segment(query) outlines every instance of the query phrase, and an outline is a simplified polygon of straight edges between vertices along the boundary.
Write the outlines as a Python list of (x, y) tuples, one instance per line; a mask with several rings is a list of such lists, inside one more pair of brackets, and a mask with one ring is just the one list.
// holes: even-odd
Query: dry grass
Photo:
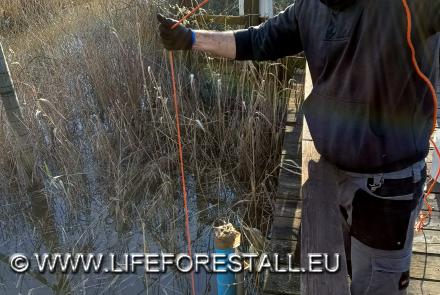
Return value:
[[(46, 210), (51, 212), (53, 226), (47, 227), (52, 231), (65, 232), (63, 240), (50, 243), (58, 251), (111, 250), (102, 246), (107, 240), (94, 224), (109, 220), (119, 234), (135, 231), (143, 236), (145, 250), (158, 247), (165, 252), (182, 251), (182, 205), (177, 167), (176, 136), (173, 111), (171, 107), (170, 78), (168, 63), (156, 35), (155, 4), (142, 1), (98, 1), (71, 7), (72, 1), (53, 0), (34, 5), (28, 0), (1, 0), (10, 19), (24, 19), (26, 24), (3, 25), (4, 45), (9, 49), (7, 54), (16, 87), (31, 134), (41, 172), (44, 177), (48, 201)], [(265, 232), (269, 225), (282, 136), (282, 124), (286, 110), (286, 99), (292, 94), (287, 81), (282, 79), (282, 65), (267, 63), (237, 63), (196, 54), (179, 53), (177, 58), (178, 86), (181, 101), (184, 155), (191, 196), (198, 198), (192, 209), (192, 221), (210, 225), (217, 218), (230, 219), (234, 224), (258, 228)], [(4, 236), (15, 235), (14, 231), (34, 217), (31, 213), (22, 218), (23, 203), (31, 207), (35, 205), (25, 197), (17, 172), (14, 141), (6, 124), (0, 130), (0, 191), (2, 195), (0, 220), (5, 221), (13, 212), (16, 223), (2, 222)], [(201, 234), (196, 227), (193, 236)], [(48, 19), (41, 19), (41, 15), (49, 15)]]
[(9, 34), (35, 27), (35, 25), (43, 25), (48, 23), (55, 17), (64, 11), (66, 8), (89, 2), (91, 0), (0, 0), (0, 31), (7, 32)]

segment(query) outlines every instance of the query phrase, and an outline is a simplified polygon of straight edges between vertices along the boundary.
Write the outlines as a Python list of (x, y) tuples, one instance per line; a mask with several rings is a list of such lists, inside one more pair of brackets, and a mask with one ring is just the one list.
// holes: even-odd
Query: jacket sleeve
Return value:
[(298, 25), (297, 15), (298, 5), (293, 4), (284, 11), (257, 27), (251, 27), (247, 29), (235, 31), (234, 33), (236, 44), (236, 60), (275, 60), (279, 58), (299, 53), (303, 50)]
[(433, 35), (440, 31), (440, 0), (425, 0), (424, 4), (425, 8), (423, 11), (424, 11), (424, 15), (422, 15), (422, 17), (426, 17), (428, 33), (429, 35)]
[(440, 0), (432, 0), (434, 6), (432, 11), (434, 15), (432, 19), (433, 21), (433, 30), (436, 32), (440, 32)]

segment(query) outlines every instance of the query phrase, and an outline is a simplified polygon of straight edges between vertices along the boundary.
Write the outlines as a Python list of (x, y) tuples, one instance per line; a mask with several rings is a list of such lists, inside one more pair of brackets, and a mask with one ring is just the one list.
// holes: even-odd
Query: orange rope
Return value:
[[(407, 0), (402, 0), (402, 3), (405, 10), (407, 21), (407, 32), (406, 36), (407, 42), (411, 52), (412, 63), (417, 74), (425, 83), (428, 87), (431, 93), (433, 101), (434, 106), (433, 123), (431, 132), (431, 136), (435, 131), (437, 123), (437, 110), (438, 106), (437, 95), (434, 87), (430, 80), (426, 76), (420, 69), (416, 57), (415, 49), (412, 40), (411, 36), (412, 30), (412, 20), (411, 11), (407, 2)], [(440, 176), (440, 167), (433, 182), (428, 189), (424, 196), (424, 202), (426, 205), (428, 210), (428, 214), (422, 213), (420, 214), (418, 222), (416, 226), (417, 231), (423, 230), (426, 225), (425, 220), (430, 218), (432, 214), (432, 208), (428, 201), (428, 197), (431, 193), (434, 187)], [(430, 141), (434, 147), (436, 153), (440, 160), (440, 152), (434, 141), (430, 139)]]
[[(175, 76), (174, 65), (174, 58), (173, 51), (169, 51), (169, 57), (171, 69), (171, 73), (173, 93), (173, 100), (174, 104), (176, 125), (179, 156), (180, 165), (181, 183), (182, 187), (184, 204), (185, 218), (185, 226), (186, 236), (188, 247), (187, 251), (189, 256), (192, 256), (192, 251), (190, 230), (189, 221), (189, 212), (187, 202), (187, 193), (184, 168), (183, 151), (181, 137), (180, 125), (179, 114), (179, 108), (177, 96), (177, 92)], [(195, 295), (195, 279), (194, 272), (191, 272), (191, 278), (192, 294)]]
[(186, 15), (180, 20), (171, 27), (171, 29), (175, 29), (178, 25), (182, 24), (185, 20), (191, 16), (201, 8), (209, 2), (209, 0), (205, 0), (199, 4), (190, 12)]
[[(181, 181), (183, 196), (185, 216), (185, 228), (186, 236), (188, 247), (187, 251), (189, 256), (192, 256), (191, 235), (190, 233), (189, 216), (187, 191), (185, 177), (185, 172), (183, 156), (183, 152), (181, 134), (179, 112), (179, 106), (177, 94), (177, 90), (174, 63), (174, 56), (173, 51), (169, 51), (169, 59), (171, 71), (172, 89), (172, 93), (174, 105), (178, 147), (180, 167)], [(185, 20), (196, 12), (196, 11), (209, 2), (209, 0), (205, 0), (194, 8), (191, 12), (186, 15), (179, 21), (172, 26), (171, 29), (174, 29)], [(192, 294), (195, 295), (196, 294), (195, 283), (195, 277), (194, 272), (191, 272), (191, 280)]]

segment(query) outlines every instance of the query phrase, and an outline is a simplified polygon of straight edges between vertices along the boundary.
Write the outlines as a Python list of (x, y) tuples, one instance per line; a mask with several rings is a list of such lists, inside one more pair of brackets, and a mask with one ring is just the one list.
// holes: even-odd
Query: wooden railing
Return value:
[[(272, 16), (273, 12), (273, 4), (272, 0), (239, 0), (239, 7), (240, 15), (214, 15), (210, 14), (200, 15), (194, 16), (198, 21), (202, 21), (210, 23), (214, 23), (222, 25), (237, 26), (255, 26), (265, 21), (267, 18)], [(192, 0), (181, 0), (180, 3), (182, 6), (189, 7), (193, 6)]]

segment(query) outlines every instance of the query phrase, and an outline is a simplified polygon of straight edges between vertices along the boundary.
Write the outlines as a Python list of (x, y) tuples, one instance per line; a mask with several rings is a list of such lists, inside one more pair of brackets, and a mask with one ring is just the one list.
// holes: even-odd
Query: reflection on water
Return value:
[[(108, 187), (100, 181), (100, 164), (95, 158), (96, 153), (90, 138), (106, 132), (102, 130), (94, 130), (91, 134), (86, 131), (86, 120), (79, 109), (74, 111), (76, 118), (70, 122), (69, 131), (73, 144), (77, 148), (80, 173), (65, 175), (51, 161), (39, 165), (43, 167), (45, 181), (43, 190), (30, 196), (20, 195), (11, 191), (0, 191), (0, 294), (180, 294), (190, 294), (190, 276), (171, 269), (165, 274), (146, 275), (139, 267), (136, 274), (83, 273), (67, 274), (29, 271), (25, 274), (16, 274), (10, 269), (8, 259), (11, 254), (22, 253), (29, 257), (36, 253), (113, 253), (120, 258), (125, 253), (186, 253), (183, 202), (182, 195), (169, 190), (178, 187), (178, 178), (173, 185), (161, 184), (167, 187), (155, 195), (148, 195), (149, 188), (138, 187), (126, 194), (117, 192), (117, 196), (110, 195)], [(193, 253), (210, 253), (213, 248), (212, 225), (216, 219), (223, 218), (238, 222), (229, 208), (234, 199), (234, 194), (224, 188), (212, 194), (218, 197), (211, 200), (198, 196), (196, 189), (196, 181), (189, 174), (187, 178), (190, 216), (190, 227), (193, 244)], [(202, 272), (196, 275), (198, 294), (216, 294), (215, 281), (211, 275)], [(85, 185), (84, 189), (74, 189), (78, 184)], [(45, 130), (44, 122), (40, 120), (40, 127)], [(66, 84), (72, 81), (69, 77), (65, 77)], [(48, 136), (45, 144), (52, 145)], [(8, 189), (9, 185), (4, 185), (0, 189)], [(74, 192), (83, 192), (79, 196)], [(93, 114), (89, 121), (94, 121)]]
[[(141, 157), (136, 157), (136, 150), (114, 151), (115, 147), (120, 147), (117, 128), (127, 128), (118, 124), (117, 115), (112, 124), (99, 116), (97, 102), (89, 75), (85, 74), (84, 49), (80, 38), (66, 36), (61, 43), (61, 49), (54, 46), (51, 50), (60, 50), (59, 56), (74, 64), (78, 63), (77, 67), (63, 67), (62, 75), (58, 77), (66, 92), (62, 97), (69, 109), (67, 127), (60, 123), (62, 130), (46, 128), (43, 116), (36, 114), (37, 121), (46, 146), (45, 153), (56, 152), (56, 161), (52, 161), (49, 155), (40, 155), (38, 166), (43, 168), (45, 183), (41, 193), (30, 196), (16, 193), (17, 184), (7, 178), (8, 173), (15, 176), (16, 171), (1, 173), (0, 180), (4, 185), (0, 186), (0, 294), (174, 294), (190, 294), (190, 277), (172, 270), (162, 275), (146, 275), (141, 271), (135, 274), (55, 273), (39, 273), (30, 271), (25, 274), (16, 274), (10, 269), (8, 259), (11, 254), (22, 253), (30, 257), (34, 253), (114, 253), (120, 257), (125, 253), (186, 253), (183, 201), (181, 194), (177, 194), (178, 179), (167, 180), (168, 175), (151, 181), (157, 182), (158, 189), (143, 188), (158, 174), (153, 162), (139, 163)], [(191, 236), (193, 241), (193, 253), (210, 253), (213, 248), (212, 225), (216, 219), (226, 219), (239, 226), (239, 217), (230, 209), (235, 201), (235, 194), (226, 188), (222, 187), (208, 193), (204, 192), (197, 193), (195, 180), (189, 174), (187, 178), (188, 188)], [(196, 277), (198, 294), (216, 294), (216, 286), (212, 275), (200, 272)], [(99, 48), (110, 56), (118, 56), (119, 45), (114, 48), (106, 38)], [(106, 168), (95, 158), (100, 152), (118, 154), (106, 158), (117, 161)], [(165, 169), (171, 170), (168, 160), (174, 156), (164, 151)], [(107, 178), (116, 181), (110, 185), (103, 183), (102, 178), (107, 173), (112, 175)], [(76, 102), (79, 96), (86, 102), (87, 112)], [(141, 173), (130, 173), (133, 164)], [(98, 38), (96, 28), (89, 42)], [(68, 159), (68, 169), (63, 166), (63, 157)], [(207, 200), (207, 195), (216, 197)], [(108, 59), (109, 64), (116, 61)], [(62, 144), (57, 143), (62, 138)]]
[[(46, 193), (37, 194), (28, 199), (22, 196), (17, 196), (16, 202), (12, 203), (7, 197), (0, 200), (1, 222), (0, 259), (0, 294), (178, 294), (190, 294), (190, 276), (179, 273), (172, 269), (163, 274), (147, 275), (139, 268), (136, 274), (100, 274), (80, 272), (76, 274), (45, 273), (41, 274), (31, 271), (21, 275), (13, 273), (9, 266), (8, 257), (14, 253), (23, 253), (30, 257), (34, 253), (114, 253), (120, 257), (125, 253), (186, 253), (184, 233), (184, 211), (180, 204), (174, 217), (169, 209), (157, 199), (150, 200), (144, 199), (134, 200), (129, 215), (119, 219), (112, 205), (97, 193), (83, 197), (81, 210), (72, 210), (72, 206), (66, 200), (65, 195), (58, 193), (63, 190), (63, 183), (52, 179), (54, 183), (46, 182)], [(213, 248), (212, 225), (216, 218), (223, 218), (232, 214), (228, 210), (228, 205), (234, 198), (231, 192), (223, 192), (216, 202), (198, 198), (194, 188), (194, 180), (188, 176), (189, 192), (190, 225), (194, 253), (210, 253)], [(201, 272), (196, 275), (198, 294), (216, 294), (215, 281), (212, 275)], [(175, 205), (182, 203), (181, 194), (174, 199)], [(146, 210), (151, 213), (147, 216), (139, 216)]]

